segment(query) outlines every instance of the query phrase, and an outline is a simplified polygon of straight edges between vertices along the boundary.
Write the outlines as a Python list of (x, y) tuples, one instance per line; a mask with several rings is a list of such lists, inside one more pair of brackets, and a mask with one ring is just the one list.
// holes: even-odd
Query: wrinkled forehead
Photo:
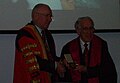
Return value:
[(93, 22), (89, 19), (85, 18), (87, 19), (83, 19), (80, 21), (80, 25), (93, 25)]
[(51, 15), (52, 11), (48, 6), (43, 6), (45, 5), (38, 7), (37, 12), (42, 13), (50, 13)]

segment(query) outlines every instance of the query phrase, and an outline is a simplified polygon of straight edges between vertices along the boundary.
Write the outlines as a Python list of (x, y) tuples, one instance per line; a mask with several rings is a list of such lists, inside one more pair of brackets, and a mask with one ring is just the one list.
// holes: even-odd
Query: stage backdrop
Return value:
[(31, 10), (35, 4), (40, 3), (45, 3), (49, 5), (52, 8), (53, 12), (53, 17), (54, 15), (53, 21), (50, 26), (50, 29), (53, 30), (71, 30), (75, 29), (73, 27), (74, 23), (77, 19), (79, 17), (84, 16), (88, 16), (92, 17), (95, 22), (95, 28), (98, 29), (120, 29), (120, 4), (119, 0), (1, 0), (0, 5), (0, 30), (17, 30), (19, 29), (26, 24), (31, 21), (31, 14), (30, 16)]

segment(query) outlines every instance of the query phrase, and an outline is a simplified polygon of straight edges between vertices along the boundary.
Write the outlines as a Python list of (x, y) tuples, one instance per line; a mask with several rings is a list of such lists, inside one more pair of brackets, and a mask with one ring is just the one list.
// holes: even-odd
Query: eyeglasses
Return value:
[(48, 14), (36, 13), (38, 14), (46, 17), (50, 17), (53, 18), (53, 15), (52, 14)]
[(77, 29), (80, 29), (84, 31), (93, 31), (95, 29), (94, 26), (88, 27), (82, 27), (78, 26)]
[(44, 14), (36, 12), (38, 13), (35, 14), (41, 15), (45, 17), (49, 17), (53, 20), (51, 21), (54, 21), (54, 19), (52, 14)]

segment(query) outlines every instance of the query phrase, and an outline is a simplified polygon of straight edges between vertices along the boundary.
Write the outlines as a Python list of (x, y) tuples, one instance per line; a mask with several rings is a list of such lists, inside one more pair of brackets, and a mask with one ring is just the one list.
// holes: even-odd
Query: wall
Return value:
[[(13, 78), (14, 62), (14, 58), (15, 44), (14, 46), (16, 34), (0, 34), (0, 40), (1, 38), (0, 43), (0, 83), (13, 83)], [(120, 61), (119, 62), (120, 58), (120, 51), (119, 53), (120, 49), (120, 34), (119, 32), (117, 33), (97, 33), (97, 35), (98, 35), (107, 41), (108, 43), (110, 53), (115, 63), (118, 75), (118, 83), (120, 83), (120, 65), (119, 67)], [(76, 34), (72, 33), (74, 34), (70, 33), (72, 34), (53, 34), (57, 47), (57, 56), (61, 55), (60, 54), (61, 47), (68, 41), (74, 38), (75, 36), (76, 38)]]

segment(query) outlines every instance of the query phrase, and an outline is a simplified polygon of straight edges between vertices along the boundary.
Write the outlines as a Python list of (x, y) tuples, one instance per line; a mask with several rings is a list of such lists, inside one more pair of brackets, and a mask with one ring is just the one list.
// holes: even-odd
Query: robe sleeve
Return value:
[(107, 42), (103, 42), (102, 47), (102, 54), (101, 59), (100, 72), (100, 83), (117, 83), (117, 74), (114, 62), (113, 63), (112, 57), (111, 57), (109, 52), (108, 49)]
[[(49, 67), (50, 67), (49, 64), (50, 64), (48, 60), (43, 59), (43, 57), (39, 54), (41, 53), (40, 50), (40, 46), (38, 45), (38, 41), (37, 43), (34, 39), (24, 36), (19, 39), (17, 39), (16, 46), (17, 46), (16, 50), (15, 59), (14, 74), (14, 83), (30, 83), (30, 80), (32, 80), (32, 78), (36, 78), (42, 75), (42, 77), (39, 78), (43, 79), (41, 78), (44, 77), (42, 74), (43, 72), (47, 72), (51, 71)], [(35, 57), (38, 56), (40, 57), (38, 58), (42, 61), (37, 61), (39, 60)], [(44, 65), (47, 64), (49, 65)]]

